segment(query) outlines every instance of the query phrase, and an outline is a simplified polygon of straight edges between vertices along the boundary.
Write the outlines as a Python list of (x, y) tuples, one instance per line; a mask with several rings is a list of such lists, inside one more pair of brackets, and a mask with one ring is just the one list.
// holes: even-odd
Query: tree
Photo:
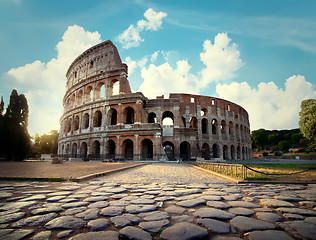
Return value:
[(21, 160), (25, 158), (29, 152), (30, 148), (30, 136), (28, 132), (28, 117), (29, 111), (26, 97), (22, 94), (18, 94), (17, 90), (13, 89), (11, 93), (10, 100), (5, 113), (2, 119), (0, 136), (0, 140), (2, 148), (0, 154), (4, 156), (7, 160)]
[(58, 142), (58, 140), (59, 134), (57, 130), (52, 130), (48, 133), (50, 134), (44, 134), (40, 136), (39, 135), (37, 132), (34, 137), (33, 151), (33, 155), (46, 154), (57, 154)]
[(268, 143), (268, 134), (266, 130), (264, 129), (260, 129), (258, 130), (252, 131), (251, 137), (254, 144), (256, 148), (260, 149), (264, 149)]
[(309, 141), (309, 145), (311, 149), (316, 149), (316, 100), (314, 99), (308, 99), (301, 102), (301, 110), (299, 114), (300, 118), (299, 122), (299, 126), (302, 133)]

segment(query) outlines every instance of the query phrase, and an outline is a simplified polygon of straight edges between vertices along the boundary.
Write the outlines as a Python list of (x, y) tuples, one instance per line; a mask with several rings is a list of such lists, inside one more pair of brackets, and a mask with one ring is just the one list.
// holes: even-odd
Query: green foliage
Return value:
[(252, 131), (251, 137), (252, 141), (255, 146), (255, 148), (262, 149), (264, 149), (268, 143), (268, 135), (266, 130), (264, 129), (260, 129), (258, 130)]
[(302, 101), (301, 106), (301, 110), (299, 114), (300, 117), (299, 124), (300, 129), (305, 138), (309, 139), (309, 145), (312, 149), (316, 149), (316, 100), (314, 99), (310, 99)]
[(30, 136), (28, 132), (28, 119), (29, 111), (26, 97), (22, 94), (19, 95), (15, 88), (11, 93), (10, 97), (10, 101), (7, 107), (6, 111), (4, 115), (2, 114), (3, 110), (1, 111), (0, 126), (0, 156), (1, 156), (8, 160), (23, 160), (27, 156), (30, 151)]
[(278, 144), (278, 146), (281, 151), (286, 152), (290, 149), (291, 145), (291, 142), (286, 140), (282, 140), (284, 141), (280, 141)]
[(32, 149), (34, 155), (47, 154), (56, 154), (57, 152), (58, 144), (58, 140), (59, 134), (57, 130), (52, 130), (48, 133), (50, 134), (44, 134), (40, 136), (39, 135), (37, 132), (33, 138), (34, 142)]
[(276, 156), (282, 156), (284, 154), (280, 151), (275, 151), (274, 154)]

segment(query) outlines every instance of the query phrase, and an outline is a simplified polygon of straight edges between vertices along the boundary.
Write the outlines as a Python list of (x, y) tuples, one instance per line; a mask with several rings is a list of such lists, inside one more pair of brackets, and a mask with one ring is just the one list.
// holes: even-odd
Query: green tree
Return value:
[(28, 117), (29, 111), (26, 97), (22, 94), (19, 95), (15, 89), (11, 91), (10, 100), (5, 113), (2, 119), (2, 125), (0, 135), (2, 147), (0, 155), (3, 155), (6, 159), (11, 160), (21, 160), (25, 158), (29, 152), (30, 148), (30, 136), (28, 132)]
[(290, 149), (291, 145), (291, 143), (289, 141), (285, 140), (281, 141), (278, 143), (278, 145), (279, 149), (284, 152), (286, 152)]
[(36, 133), (33, 139), (34, 139), (34, 143), (32, 149), (32, 151), (34, 155), (45, 154), (57, 154), (58, 142), (58, 140), (59, 134), (57, 130), (52, 130), (48, 133), (50, 134), (44, 134), (40, 136), (38, 135), (40, 134)]
[(251, 135), (252, 141), (257, 149), (261, 149), (261, 150), (265, 148), (268, 143), (268, 134), (266, 130), (264, 129), (258, 129), (260, 130), (256, 130), (252, 131)]
[(300, 118), (299, 122), (299, 126), (302, 133), (309, 141), (309, 145), (311, 149), (316, 149), (316, 100), (314, 99), (310, 99), (302, 101), (301, 106), (301, 110), (299, 114)]

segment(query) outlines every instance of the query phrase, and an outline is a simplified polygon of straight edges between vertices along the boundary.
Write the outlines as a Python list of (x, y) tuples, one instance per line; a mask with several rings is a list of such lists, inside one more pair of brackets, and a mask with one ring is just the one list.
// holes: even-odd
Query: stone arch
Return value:
[(197, 122), (197, 118), (196, 117), (192, 117), (190, 121), (190, 128), (192, 128), (196, 129), (198, 126)]
[(77, 131), (79, 128), (79, 121), (80, 123), (79, 117), (77, 114), (74, 119), (74, 131)]
[(153, 112), (152, 112), (148, 114), (148, 123), (156, 123), (157, 122), (157, 118), (155, 113)]
[(86, 101), (89, 101), (93, 100), (93, 91), (92, 86), (87, 86), (86, 91), (85, 97)]
[(242, 150), (242, 160), (246, 159), (245, 158), (245, 149), (243, 145)]
[(241, 159), (240, 153), (241, 155), (240, 147), (238, 144), (237, 149), (237, 159)]
[(180, 157), (182, 160), (187, 161), (191, 159), (191, 152), (190, 145), (187, 141), (183, 141), (180, 145)]
[(233, 145), (232, 144), (230, 149), (231, 155), (231, 159), (234, 160), (235, 160), (235, 146)]
[(97, 140), (95, 140), (92, 145), (92, 154), (94, 158), (99, 158), (100, 156), (100, 150), (101, 150), (100, 146), (101, 146), (99, 141)]
[(89, 128), (89, 115), (90, 114), (86, 113), (83, 115), (82, 124), (82, 128), (85, 129)]
[(208, 114), (208, 110), (206, 108), (202, 108), (201, 111), (201, 116), (207, 116)]
[(66, 146), (65, 150), (65, 154), (68, 155), (70, 154), (70, 145), (69, 142)]
[(67, 121), (67, 129), (66, 127), (67, 131), (66, 129), (67, 133), (71, 132), (72, 126), (72, 118), (69, 118)]
[(209, 160), (211, 159), (210, 154), (210, 147), (208, 143), (204, 143), (202, 146), (202, 158), (206, 159), (204, 160)]
[(77, 105), (78, 105), (82, 104), (83, 100), (83, 91), (81, 90), (80, 89), (77, 95)]
[(212, 134), (215, 135), (217, 134), (217, 127), (218, 123), (217, 119), (213, 119), (212, 122)]
[(102, 115), (101, 111), (97, 110), (94, 114), (93, 119), (93, 127), (101, 127), (102, 123)]
[(169, 111), (165, 111), (162, 116), (162, 124), (165, 125), (174, 125), (174, 117), (173, 113)]
[(127, 159), (133, 159), (134, 151), (134, 144), (132, 140), (131, 139), (127, 139), (123, 141), (122, 145), (124, 153), (124, 158)]
[(101, 82), (97, 84), (96, 91), (96, 98), (101, 98), (105, 97), (105, 84), (102, 82)]
[(135, 112), (133, 108), (132, 107), (129, 107), (125, 108), (123, 112), (125, 119), (125, 124), (134, 124), (134, 118)]
[(229, 146), (225, 145), (223, 147), (223, 158), (224, 160), (228, 160), (229, 159), (228, 156), (228, 147)]
[(153, 159), (153, 142), (149, 139), (145, 139), (141, 142), (142, 150), (142, 158), (145, 159)]
[(226, 130), (225, 132), (226, 128), (226, 122), (227, 121), (223, 120), (222, 119), (220, 127), (221, 129), (221, 133), (222, 135), (226, 135)]
[(87, 156), (88, 148), (86, 142), (82, 142), (80, 148), (80, 154), (81, 158), (86, 158)]
[(76, 97), (74, 92), (71, 96), (71, 105), (73, 108), (76, 104)]
[(205, 118), (203, 118), (201, 122), (202, 128), (202, 134), (208, 134), (208, 120)]
[(166, 154), (169, 160), (174, 160), (174, 144), (172, 142), (168, 141), (167, 141), (163, 143), (163, 147)]
[(228, 130), (230, 136), (232, 136), (234, 132), (233, 131), (233, 123), (231, 120), (229, 123), (229, 130), (228, 128), (229, 132)]
[(72, 148), (71, 152), (72, 150), (71, 156), (75, 158), (77, 157), (77, 145), (78, 144), (74, 143), (73, 143)]
[(108, 112), (107, 117), (108, 121), (107, 119), (108, 125), (117, 125), (117, 110), (115, 108), (111, 108)]
[(117, 95), (119, 94), (120, 90), (119, 91), (120, 87), (120, 81), (116, 79), (115, 79), (113, 80), (112, 80), (110, 84), (110, 88), (109, 90), (110, 96)]
[(220, 156), (220, 151), (219, 147), (215, 142), (212, 147), (213, 157), (214, 158), (219, 158)]
[(116, 144), (114, 140), (109, 140), (108, 142), (107, 140), (106, 148), (107, 154), (106, 158), (109, 159), (113, 159), (115, 158), (116, 150)]

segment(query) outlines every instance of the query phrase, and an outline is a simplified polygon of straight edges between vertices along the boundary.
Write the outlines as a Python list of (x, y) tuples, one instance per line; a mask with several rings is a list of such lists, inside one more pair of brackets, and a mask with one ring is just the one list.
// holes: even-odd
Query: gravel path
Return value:
[(270, 184), (261, 185), (249, 184), (238, 185), (198, 170), (184, 164), (151, 164), (108, 175), (104, 177), (78, 183), (72, 182), (55, 183), (33, 182), (0, 182), (0, 239), (11, 239), (20, 240), (24, 239), (41, 240), (66, 239), (75, 240), (96, 240), (100, 239), (115, 240), (129, 239), (148, 240), (187, 240), (191, 239), (234, 240), (242, 239), (249, 240), (255, 240), (266, 239), (273, 240), (316, 239), (316, 185), (311, 184), (307, 186), (300, 185)]

